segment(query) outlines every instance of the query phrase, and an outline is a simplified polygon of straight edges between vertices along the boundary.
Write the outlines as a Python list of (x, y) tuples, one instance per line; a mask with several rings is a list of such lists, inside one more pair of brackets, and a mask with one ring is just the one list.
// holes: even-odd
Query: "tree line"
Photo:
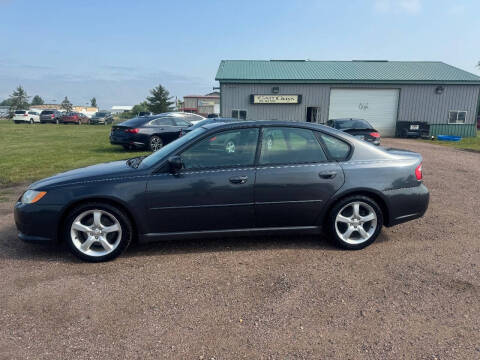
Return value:
[[(162, 85), (159, 85), (149, 91), (150, 95), (142, 102), (136, 105), (128, 112), (121, 114), (122, 117), (134, 116), (141, 112), (150, 112), (155, 114), (172, 111), (175, 103), (170, 95), (169, 91), (165, 89)], [(0, 102), (0, 106), (8, 106), (10, 115), (11, 117), (16, 110), (25, 110), (37, 105), (44, 105), (44, 100), (39, 95), (35, 95), (29, 102), (30, 97), (22, 86), (18, 86), (7, 99)], [(68, 112), (74, 107), (66, 95), (60, 104), (60, 108)], [(90, 101), (91, 107), (98, 107), (96, 98), (94, 96)]]
[[(38, 95), (33, 96), (31, 100), (26, 91), (20, 84), (12, 93), (8, 98), (0, 102), (0, 106), (9, 106), (9, 115), (11, 118), (16, 110), (26, 110), (32, 107), (45, 104), (43, 98)], [(70, 101), (66, 95), (60, 105), (61, 108), (68, 112), (72, 111), (73, 105)], [(98, 107), (96, 98), (94, 96), (90, 101), (90, 106), (94, 107)]]

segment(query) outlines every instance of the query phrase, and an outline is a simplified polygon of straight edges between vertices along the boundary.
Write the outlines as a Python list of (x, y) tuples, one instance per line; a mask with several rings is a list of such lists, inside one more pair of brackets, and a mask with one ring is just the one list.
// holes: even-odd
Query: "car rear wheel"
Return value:
[(330, 213), (328, 221), (328, 229), (332, 239), (336, 245), (345, 249), (356, 250), (361, 249), (373, 243), (383, 227), (383, 215), (380, 207), (374, 200), (366, 196), (361, 195), (357, 195), (342, 199), (335, 205)]
[(85, 261), (94, 262), (108, 261), (117, 257), (127, 248), (131, 241), (132, 234), (132, 230), (131, 224), (127, 216), (117, 208), (108, 204), (96, 203), (87, 203), (74, 208), (66, 218), (64, 230), (64, 235), (68, 245), (73, 254)]
[(32, 119), (30, 119), (30, 124), (34, 124), (34, 120)]
[(149, 147), (152, 152), (155, 152), (159, 150), (163, 147), (163, 142), (161, 138), (159, 136), (155, 135), (151, 137), (149, 143)]

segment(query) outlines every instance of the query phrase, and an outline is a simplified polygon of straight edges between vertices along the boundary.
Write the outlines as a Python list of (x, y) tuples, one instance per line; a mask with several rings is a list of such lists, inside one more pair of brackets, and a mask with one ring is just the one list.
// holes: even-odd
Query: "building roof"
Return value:
[(480, 77), (468, 72), (442, 62), (426, 61), (387, 61), (383, 60), (375, 61), (364, 60), (360, 61), (320, 61), (298, 60), (222, 60), (215, 79), (221, 82), (299, 82), (328, 83), (452, 83), (480, 84)]
[(183, 97), (186, 98), (202, 98), (213, 99), (217, 99), (221, 96), (217, 95), (187, 95)]

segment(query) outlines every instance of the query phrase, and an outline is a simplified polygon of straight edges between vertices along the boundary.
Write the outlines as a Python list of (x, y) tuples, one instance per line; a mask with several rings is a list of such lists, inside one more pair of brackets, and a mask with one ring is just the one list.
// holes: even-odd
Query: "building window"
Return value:
[(246, 120), (247, 116), (247, 111), (245, 110), (239, 110), (235, 109), (237, 110), (232, 110), (232, 118), (240, 119), (242, 120)]
[(466, 122), (466, 116), (467, 112), (465, 111), (449, 111), (448, 116), (448, 124), (465, 124)]

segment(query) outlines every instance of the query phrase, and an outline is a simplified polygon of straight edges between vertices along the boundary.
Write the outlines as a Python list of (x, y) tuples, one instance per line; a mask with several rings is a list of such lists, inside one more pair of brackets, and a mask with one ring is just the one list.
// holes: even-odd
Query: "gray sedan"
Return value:
[[(212, 123), (199, 127), (147, 157), (140, 157), (77, 169), (42, 180), (31, 185), (15, 205), (15, 219), (20, 238), (29, 242), (65, 241), (74, 254), (87, 261), (103, 261), (115, 258), (135, 239), (142, 241), (287, 232), (318, 234), (324, 229), (335, 244), (346, 249), (360, 249), (374, 242), (384, 225), (391, 226), (421, 217), (427, 209), (430, 194), (422, 181), (422, 157), (414, 152), (380, 148), (345, 133), (325, 126), (305, 123), (270, 121), (243, 121), (230, 123)], [(229, 143), (234, 138), (234, 147)]]

